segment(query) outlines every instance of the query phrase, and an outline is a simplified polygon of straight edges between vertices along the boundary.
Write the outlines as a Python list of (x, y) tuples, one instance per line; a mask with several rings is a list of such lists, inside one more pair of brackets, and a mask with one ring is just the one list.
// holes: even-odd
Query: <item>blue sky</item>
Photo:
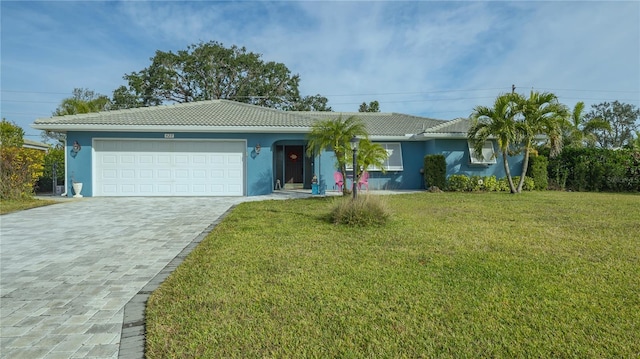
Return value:
[(323, 94), (335, 111), (357, 111), (360, 103), (378, 100), (383, 112), (397, 112), (446, 120), (468, 116), (476, 105), (490, 105), (498, 94), (510, 91), (513, 83), (519, 92), (527, 94), (531, 89), (555, 92), (563, 103), (572, 106), (579, 100), (588, 105), (617, 100), (640, 107), (640, 2), (595, 2), (581, 1), (559, 2), (516, 2), (354, 1), (350, 2), (282, 1), (238, 1), (234, 2), (204, 1), (181, 2), (161, 1), (100, 2), (96, 1), (4, 1), (0, 3), (1, 17), (1, 116), (23, 127), (29, 139), (40, 140), (39, 131), (28, 127), (36, 118), (49, 117), (59, 103), (77, 87), (90, 89), (109, 96), (119, 85), (126, 85), (122, 75), (147, 67), (156, 50), (176, 51), (201, 41), (218, 41), (226, 46), (237, 45), (262, 55), (264, 60), (284, 63), (292, 72), (301, 75), (301, 95)]

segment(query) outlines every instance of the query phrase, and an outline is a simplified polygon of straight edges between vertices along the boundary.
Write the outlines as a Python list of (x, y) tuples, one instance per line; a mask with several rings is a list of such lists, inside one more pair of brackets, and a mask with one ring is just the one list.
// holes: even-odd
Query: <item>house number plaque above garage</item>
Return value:
[(165, 133), (164, 136), (165, 139), (172, 139), (174, 138), (174, 134), (172, 133)]

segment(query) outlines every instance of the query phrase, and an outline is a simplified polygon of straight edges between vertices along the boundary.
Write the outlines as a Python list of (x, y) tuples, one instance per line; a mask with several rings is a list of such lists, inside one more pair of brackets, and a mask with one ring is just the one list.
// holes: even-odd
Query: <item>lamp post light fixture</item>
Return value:
[(353, 199), (355, 200), (357, 197), (357, 152), (360, 139), (354, 135), (350, 140), (350, 144), (353, 154), (353, 174), (352, 187)]

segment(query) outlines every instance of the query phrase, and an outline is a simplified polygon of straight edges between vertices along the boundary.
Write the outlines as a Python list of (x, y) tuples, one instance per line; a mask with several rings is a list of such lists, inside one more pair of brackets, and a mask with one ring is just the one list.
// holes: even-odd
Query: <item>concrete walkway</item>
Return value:
[(231, 207), (244, 201), (306, 197), (306, 193), (280, 192), (270, 196), (207, 198), (85, 198), (0, 216), (0, 358), (117, 358), (121, 341), (125, 305), (189, 244)]

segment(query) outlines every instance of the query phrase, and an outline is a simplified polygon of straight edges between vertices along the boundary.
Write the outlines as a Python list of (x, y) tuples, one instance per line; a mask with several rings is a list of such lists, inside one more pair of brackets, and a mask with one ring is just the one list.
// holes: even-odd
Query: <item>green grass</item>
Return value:
[(9, 201), (3, 200), (0, 201), (0, 214), (5, 214), (38, 207), (49, 205), (57, 203), (56, 201), (49, 200), (45, 200), (30, 198), (31, 199), (17, 200), (13, 200)]
[(376, 358), (427, 357), (462, 358), (493, 357), (498, 358), (531, 357), (579, 358), (596, 357), (640, 357), (640, 196), (626, 194), (531, 192), (518, 195), (503, 194), (425, 193), (384, 197), (392, 216), (386, 227), (355, 228), (331, 224), (327, 217), (334, 205), (335, 198), (244, 203), (236, 208), (186, 260), (150, 298), (147, 310), (147, 357), (152, 358), (288, 357), (367, 357)]

